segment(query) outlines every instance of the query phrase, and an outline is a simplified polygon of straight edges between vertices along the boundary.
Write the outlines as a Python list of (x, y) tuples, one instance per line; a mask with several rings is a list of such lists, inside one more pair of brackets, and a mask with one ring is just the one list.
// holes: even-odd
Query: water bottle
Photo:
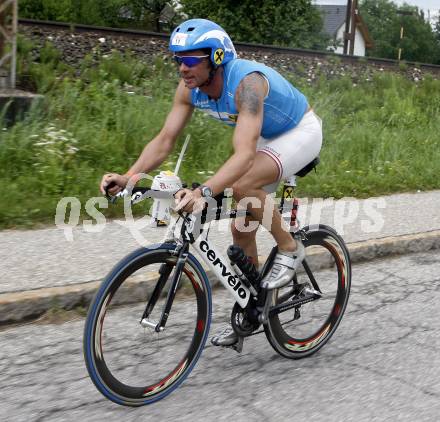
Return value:
[[(162, 171), (154, 177), (151, 189), (174, 193), (182, 187), (181, 179), (172, 172), (168, 171)], [(170, 213), (169, 209), (173, 204), (173, 200), (171, 196), (169, 199), (154, 199), (152, 210), (152, 216), (157, 225), (159, 226), (168, 224), (170, 220)]]
[(237, 245), (232, 245), (228, 247), (227, 252), (228, 256), (232, 263), (236, 265), (242, 272), (249, 282), (255, 284), (259, 277), (259, 273), (257, 269), (248, 256), (246, 256), (242, 248)]

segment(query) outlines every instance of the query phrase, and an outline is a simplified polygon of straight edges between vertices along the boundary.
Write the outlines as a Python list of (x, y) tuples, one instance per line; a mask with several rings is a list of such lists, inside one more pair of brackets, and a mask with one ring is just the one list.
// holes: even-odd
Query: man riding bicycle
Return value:
[[(239, 227), (246, 227), (252, 220), (261, 223), (273, 236), (279, 248), (271, 269), (262, 282), (264, 287), (271, 289), (282, 287), (291, 281), (305, 254), (303, 244), (292, 237), (270, 195), (275, 191), (281, 180), (296, 173), (318, 156), (322, 143), (321, 121), (310, 107), (305, 96), (273, 69), (262, 64), (237, 58), (236, 51), (228, 34), (216, 23), (203, 19), (191, 19), (179, 25), (171, 35), (169, 48), (174, 54), (174, 58), (178, 65), (181, 79), (176, 91), (172, 108), (159, 134), (146, 146), (138, 159), (125, 175), (111, 173), (103, 176), (100, 188), (104, 194), (106, 186), (112, 185), (108, 192), (113, 195), (125, 188), (130, 178), (140, 173), (147, 173), (159, 167), (171, 152), (180, 133), (193, 113), (194, 108), (198, 108), (215, 118), (235, 127), (232, 140), (234, 152), (216, 173), (196, 190), (182, 189), (175, 194), (177, 210), (191, 212), (195, 204), (200, 198), (214, 196), (223, 192), (225, 188), (232, 188), (234, 200), (246, 203), (251, 216), (234, 220), (231, 229), (234, 243), (242, 247), (245, 253), (257, 264), (256, 229), (242, 231)], [(239, 340), (237, 334), (230, 328), (212, 339), (214, 345), (231, 346)]]

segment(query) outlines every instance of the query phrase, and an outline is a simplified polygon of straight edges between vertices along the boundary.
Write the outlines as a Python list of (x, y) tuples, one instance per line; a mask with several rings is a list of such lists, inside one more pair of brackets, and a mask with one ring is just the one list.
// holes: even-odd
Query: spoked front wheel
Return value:
[(196, 259), (189, 254), (182, 272), (178, 288), (164, 330), (154, 330), (164, 311), (167, 296), (176, 267), (177, 258), (170, 253), (176, 246), (165, 244), (153, 249), (139, 249), (120, 262), (105, 279), (89, 308), (84, 335), (84, 355), (88, 371), (92, 380), (99, 391), (111, 400), (121, 405), (138, 406), (149, 404), (163, 398), (179, 386), (189, 374), (202, 352), (209, 330), (211, 314), (211, 291), (205, 272)]
[(319, 350), (332, 336), (341, 320), (348, 302), (351, 282), (351, 266), (349, 254), (344, 242), (334, 230), (323, 225), (319, 225), (316, 229), (305, 229), (306, 238), (303, 242), (306, 249), (306, 257), (303, 264), (298, 270), (294, 279), (290, 284), (272, 292), (272, 305), (269, 315), (268, 322), (265, 326), (265, 333), (273, 348), (284, 357), (296, 359), (308, 356)]

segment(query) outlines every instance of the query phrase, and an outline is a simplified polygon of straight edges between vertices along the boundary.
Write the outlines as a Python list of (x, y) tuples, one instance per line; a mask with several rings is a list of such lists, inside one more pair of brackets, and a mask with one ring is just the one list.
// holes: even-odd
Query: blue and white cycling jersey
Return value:
[(268, 139), (275, 137), (295, 127), (300, 121), (306, 112), (308, 105), (306, 97), (277, 72), (273, 69), (257, 62), (240, 59), (235, 59), (224, 65), (224, 82), (221, 97), (217, 100), (211, 99), (197, 87), (191, 91), (191, 101), (193, 105), (215, 118), (232, 126), (236, 125), (238, 114), (235, 102), (235, 95), (238, 85), (245, 76), (253, 72), (257, 72), (263, 75), (267, 81), (269, 86), (268, 94), (264, 100), (264, 112), (261, 136)]

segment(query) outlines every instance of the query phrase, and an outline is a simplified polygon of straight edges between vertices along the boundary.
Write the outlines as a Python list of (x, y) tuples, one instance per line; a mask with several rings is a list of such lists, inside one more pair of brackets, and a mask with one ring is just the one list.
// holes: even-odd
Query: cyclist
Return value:
[[(318, 156), (322, 143), (322, 133), (321, 122), (309, 105), (305, 96), (273, 69), (257, 62), (238, 59), (233, 43), (227, 33), (216, 23), (203, 19), (191, 19), (180, 24), (172, 33), (169, 46), (179, 67), (181, 80), (176, 90), (173, 105), (159, 134), (146, 146), (138, 159), (125, 175), (111, 173), (103, 176), (100, 186), (102, 193), (111, 182), (115, 185), (108, 191), (113, 195), (123, 189), (131, 178), (142, 172), (147, 173), (157, 168), (171, 152), (178, 136), (190, 118), (195, 107), (221, 121), (235, 127), (232, 139), (234, 152), (215, 174), (196, 190), (183, 189), (176, 193), (176, 209), (191, 212), (199, 199), (216, 195), (231, 187), (236, 201), (249, 199), (245, 205), (252, 216), (233, 221), (231, 228), (234, 243), (242, 247), (247, 255), (257, 264), (256, 228), (250, 231), (248, 225), (252, 220), (261, 223), (273, 236), (279, 248), (271, 269), (262, 282), (264, 287), (270, 289), (279, 288), (292, 280), (295, 271), (305, 255), (304, 248), (301, 242), (292, 238), (270, 194), (275, 192), (280, 180), (294, 174)], [(231, 346), (237, 343), (239, 337), (230, 327), (210, 340), (216, 345)]]

